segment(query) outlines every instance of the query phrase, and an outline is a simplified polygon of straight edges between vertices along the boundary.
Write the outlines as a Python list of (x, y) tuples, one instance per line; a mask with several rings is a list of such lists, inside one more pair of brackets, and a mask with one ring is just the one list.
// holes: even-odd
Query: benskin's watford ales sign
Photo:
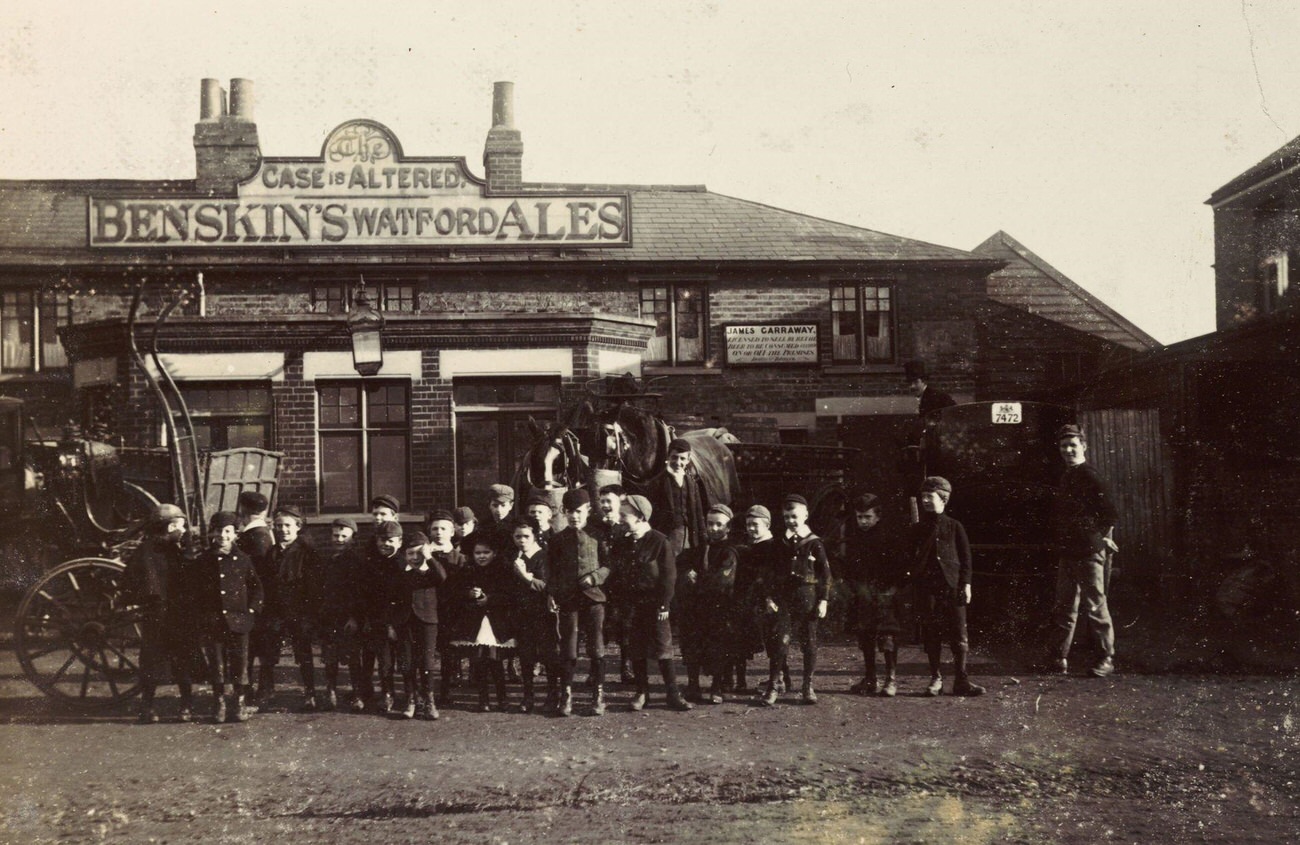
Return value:
[(461, 159), (405, 159), (389, 129), (371, 121), (350, 121), (331, 132), (320, 159), (264, 159), (255, 177), (240, 186), (238, 198), (189, 198), (89, 197), (89, 241), (91, 247), (164, 248), (248, 246), (430, 246), (463, 247), (558, 246), (564, 249), (628, 245), (631, 241), (630, 203), (627, 194), (547, 193), (486, 197), (483, 184), (467, 172)]

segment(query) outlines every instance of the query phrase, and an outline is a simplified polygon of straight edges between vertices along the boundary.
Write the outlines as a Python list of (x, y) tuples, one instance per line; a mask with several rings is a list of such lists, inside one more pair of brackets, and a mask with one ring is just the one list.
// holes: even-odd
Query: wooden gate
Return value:
[(1082, 411), (1078, 417), (1087, 434), (1088, 446), (1087, 458), (1108, 486), (1119, 513), (1115, 539), (1120, 548), (1117, 565), (1135, 575), (1153, 577), (1171, 571), (1169, 565), (1174, 547), (1173, 473), (1168, 461), (1168, 450), (1161, 435), (1159, 409), (1109, 409)]

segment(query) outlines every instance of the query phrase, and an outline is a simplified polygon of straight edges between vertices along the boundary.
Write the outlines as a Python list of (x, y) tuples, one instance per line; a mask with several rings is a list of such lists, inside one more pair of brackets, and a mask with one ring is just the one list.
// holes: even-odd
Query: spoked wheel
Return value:
[(139, 690), (140, 617), (137, 608), (126, 605), (121, 595), (122, 563), (104, 558), (83, 558), (67, 561), (51, 571), (27, 592), (19, 606), (15, 627), (15, 645), (19, 662), (28, 679), (49, 696), (65, 704), (91, 708), (111, 706), (134, 696)]

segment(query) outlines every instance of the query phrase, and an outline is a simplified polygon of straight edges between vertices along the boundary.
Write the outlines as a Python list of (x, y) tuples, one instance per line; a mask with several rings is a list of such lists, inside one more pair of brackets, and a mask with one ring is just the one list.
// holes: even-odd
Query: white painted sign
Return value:
[(744, 365), (763, 365), (818, 364), (818, 325), (814, 324), (737, 324), (724, 326), (726, 362), (729, 366)]
[(991, 406), (991, 420), (993, 424), (1019, 424), (1023, 423), (1022, 405), (1018, 402), (994, 402)]

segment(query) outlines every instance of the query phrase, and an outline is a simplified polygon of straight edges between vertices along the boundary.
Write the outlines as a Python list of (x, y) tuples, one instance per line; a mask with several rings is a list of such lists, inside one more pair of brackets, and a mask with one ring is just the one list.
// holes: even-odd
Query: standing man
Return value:
[(1066, 467), (1061, 476), (1053, 505), (1051, 521), (1053, 544), (1058, 563), (1055, 606), (1053, 614), (1054, 630), (1053, 652), (1049, 657), (1052, 670), (1064, 674), (1068, 672), (1068, 658), (1075, 631), (1081, 597), (1090, 628), (1103, 658), (1089, 671), (1094, 677), (1106, 677), (1114, 672), (1114, 632), (1106, 596), (1110, 555), (1118, 549), (1111, 537), (1117, 512), (1100, 478), (1086, 462), (1087, 442), (1082, 426), (1071, 424), (1058, 429), (1056, 439), (1058, 448)]
[(929, 386), (929, 378), (925, 362), (920, 360), (914, 360), (904, 363), (905, 378), (914, 395), (918, 396), (919, 402), (918, 415), (924, 419), (935, 412), (957, 404), (955, 400), (949, 394)]

